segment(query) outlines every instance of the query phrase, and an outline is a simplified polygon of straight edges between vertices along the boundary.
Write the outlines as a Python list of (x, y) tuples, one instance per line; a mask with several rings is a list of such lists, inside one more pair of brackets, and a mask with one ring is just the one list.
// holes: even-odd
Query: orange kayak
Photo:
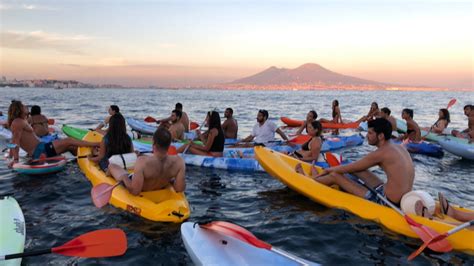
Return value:
[[(334, 123), (331, 122), (327, 123), (322, 123), (322, 127), (326, 129), (345, 129), (358, 128), (360, 123), (360, 122), (340, 123)], [(298, 127), (304, 124), (304, 120), (297, 120), (291, 119), (287, 117), (280, 117), (281, 121), (290, 127)]]

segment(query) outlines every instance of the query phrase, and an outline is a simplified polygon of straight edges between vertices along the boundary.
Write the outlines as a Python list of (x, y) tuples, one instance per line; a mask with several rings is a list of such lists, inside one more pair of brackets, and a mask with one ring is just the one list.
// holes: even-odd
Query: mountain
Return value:
[(302, 84), (309, 85), (307, 84), (322, 85), (367, 86), (379, 86), (381, 87), (389, 85), (383, 83), (362, 79), (333, 72), (317, 64), (308, 63), (294, 69), (278, 68), (273, 66), (261, 72), (254, 75), (233, 81), (229, 84), (268, 86), (276, 86)]

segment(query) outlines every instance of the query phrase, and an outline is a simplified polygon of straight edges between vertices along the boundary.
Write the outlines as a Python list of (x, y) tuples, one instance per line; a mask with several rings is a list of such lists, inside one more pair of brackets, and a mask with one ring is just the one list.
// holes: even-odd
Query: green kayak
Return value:
[[(467, 139), (458, 138), (450, 135), (442, 135), (430, 132), (429, 134), (426, 130), (421, 130), (421, 137), (431, 141), (438, 142), (443, 141), (447, 139), (457, 142), (458, 143), (465, 144), (469, 143)], [(404, 133), (406, 133), (407, 127), (406, 122), (400, 119), (397, 119), (397, 131)]]

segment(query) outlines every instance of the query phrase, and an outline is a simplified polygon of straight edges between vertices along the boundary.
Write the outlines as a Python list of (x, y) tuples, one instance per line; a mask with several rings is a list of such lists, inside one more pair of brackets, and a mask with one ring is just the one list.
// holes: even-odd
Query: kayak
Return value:
[(474, 160), (474, 144), (465, 143), (460, 143), (452, 139), (448, 138), (445, 139), (438, 142), (441, 146), (444, 149), (449, 152), (453, 154), (469, 160)]
[[(119, 186), (113, 190), (110, 202), (111, 205), (152, 221), (169, 222), (182, 222), (190, 216), (190, 209), (189, 204), (184, 194), (175, 192), (172, 186), (159, 190), (144, 192), (137, 196), (132, 195), (124, 186)], [(92, 184), (94, 186), (103, 183), (113, 185), (118, 182), (111, 177), (107, 176), (96, 164), (87, 159), (87, 155), (91, 153), (91, 148), (87, 147), (78, 147), (78, 163), (80, 168)], [(96, 142), (101, 140), (102, 136), (94, 132), (88, 132), (82, 140)]]
[[(148, 135), (153, 135), (157, 128), (158, 127), (154, 125), (150, 125), (143, 121), (131, 118), (127, 118), (126, 120), (128, 125), (134, 130), (143, 134)], [(189, 132), (185, 132), (184, 134), (184, 138), (187, 139), (192, 139), (196, 138), (196, 133), (193, 131)]]
[[(24, 252), (24, 246), (26, 235), (24, 215), (17, 201), (12, 196), (0, 196), (0, 256)], [(5, 266), (17, 266), (21, 265), (21, 258), (17, 259), (0, 261), (0, 265)]]
[(55, 173), (61, 171), (66, 167), (67, 161), (66, 157), (62, 156), (52, 157), (48, 158), (22, 162), (16, 163), (11, 168), (16, 172), (20, 174), (33, 175), (45, 175)]
[(409, 153), (426, 155), (428, 156), (441, 158), (444, 154), (443, 149), (440, 145), (431, 143), (424, 141), (418, 143), (412, 142), (411, 141), (405, 144), (402, 144), (402, 141), (392, 141), (393, 143), (398, 144), (399, 144), (405, 147)]
[[(317, 182), (310, 178), (295, 172), (295, 165), (300, 162), (293, 158), (261, 147), (256, 147), (255, 152), (257, 159), (265, 170), (272, 176), (280, 181), (292, 189), (319, 203), (328, 207), (342, 209), (350, 212), (362, 218), (374, 221), (381, 224), (390, 230), (403, 235), (414, 238), (419, 238), (412, 230), (404, 218), (390, 207), (383, 206), (367, 200), (339, 190), (335, 188), (329, 187)], [(447, 238), (455, 250), (457, 250), (471, 254), (474, 254), (474, 230), (469, 230), (465, 229)], [(446, 216), (443, 218), (439, 217), (435, 220), (431, 220), (426, 218), (414, 215), (409, 215), (417, 222), (432, 228), (438, 232), (443, 233), (457, 226), (447, 222), (459, 222)], [(451, 205), (449, 206), (466, 211), (474, 212), (474, 210)], [(304, 170), (309, 173), (310, 169), (310, 165), (306, 163), (302, 164)]]
[(69, 137), (78, 140), (82, 140), (82, 139), (89, 131), (90, 130), (74, 127), (64, 124), (61, 129), (64, 134)]
[(284, 252), (305, 264), (299, 263), (275, 252), (262, 248), (257, 247), (239, 239), (220, 232), (202, 228), (198, 225), (190, 222), (186, 222), (181, 225), (181, 236), (187, 252), (195, 265), (285, 265), (319, 265), (317, 264), (297, 257), (297, 256)]
[[(339, 123), (328, 122), (324, 122), (320, 124), (322, 125), (322, 127), (326, 129), (355, 129), (359, 127), (360, 122)], [(304, 124), (304, 120), (297, 120), (291, 119), (287, 117), (281, 117), (280, 120), (288, 126), (291, 127), (299, 127), (303, 125)]]
[[(431, 132), (429, 133), (425, 130), (421, 130), (421, 134), (422, 138), (432, 141), (438, 142), (441, 141), (448, 139), (453, 140), (451, 141), (457, 142), (463, 144), (467, 144), (468, 140), (463, 138), (459, 138), (451, 135), (439, 134)], [(407, 127), (405, 120), (397, 119), (397, 129), (399, 132), (406, 133)]]

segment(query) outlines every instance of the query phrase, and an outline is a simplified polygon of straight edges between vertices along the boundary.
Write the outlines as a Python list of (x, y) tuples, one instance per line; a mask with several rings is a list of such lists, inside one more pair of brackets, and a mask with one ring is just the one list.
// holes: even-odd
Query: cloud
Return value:
[(94, 38), (83, 35), (75, 35), (69, 36), (44, 32), (40, 30), (38, 31), (27, 32), (13, 31), (0, 32), (0, 46), (2, 47), (16, 49), (24, 49), (41, 50), (45, 49), (54, 50), (65, 53), (78, 54), (84, 54), (81, 50), (81, 48), (85, 43)]
[(0, 3), (0, 10), (26, 10), (30, 11), (37, 10), (52, 11), (56, 11), (60, 9), (53, 7), (49, 6), (37, 5), (31, 4), (7, 3)]

